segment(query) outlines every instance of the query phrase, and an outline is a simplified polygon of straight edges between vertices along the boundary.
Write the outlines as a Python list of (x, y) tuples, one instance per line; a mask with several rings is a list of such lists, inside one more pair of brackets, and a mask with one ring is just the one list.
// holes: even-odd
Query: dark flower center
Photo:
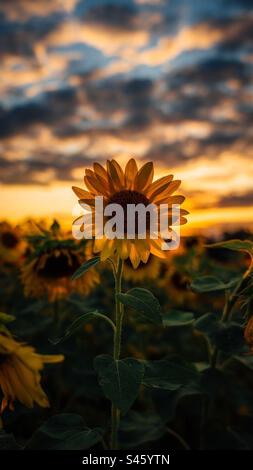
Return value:
[(76, 270), (81, 265), (76, 255), (71, 253), (69, 257), (63, 253), (58, 256), (53, 255), (48, 258), (47, 259), (43, 268), (37, 270), (37, 274), (41, 277), (48, 279), (58, 279), (71, 276)]
[[(116, 204), (120, 205), (123, 209), (124, 213), (124, 233), (127, 234), (127, 209), (128, 205), (133, 204), (135, 205), (142, 204), (146, 207), (151, 203), (145, 195), (134, 190), (123, 190), (116, 193), (109, 199), (108, 204)], [(136, 211), (135, 214), (135, 234), (138, 235), (138, 223), (144, 222), (145, 219), (146, 225), (146, 231), (149, 232), (150, 230), (150, 213), (148, 212), (143, 214)], [(111, 217), (106, 217), (108, 221)]]
[(16, 235), (11, 232), (7, 231), (1, 234), (1, 241), (3, 245), (7, 248), (15, 248), (19, 241)]
[(149, 205), (149, 201), (145, 195), (134, 190), (123, 190), (121, 191), (116, 193), (110, 198), (109, 203), (109, 204), (114, 203), (121, 205), (121, 207), (125, 210), (127, 209), (127, 205), (130, 204), (138, 204), (142, 203), (145, 207)]

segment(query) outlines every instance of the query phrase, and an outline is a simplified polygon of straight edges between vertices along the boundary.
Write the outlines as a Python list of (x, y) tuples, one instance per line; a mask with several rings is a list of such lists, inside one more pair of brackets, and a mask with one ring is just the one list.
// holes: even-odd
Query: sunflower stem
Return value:
[[(123, 320), (124, 311), (123, 306), (120, 302), (118, 298), (118, 294), (121, 293), (121, 288), (123, 268), (123, 261), (118, 257), (116, 272), (115, 273), (115, 324), (116, 326), (114, 336), (114, 345), (113, 356), (115, 361), (118, 361), (120, 357), (121, 345), (122, 324)], [(112, 402), (111, 413), (111, 449), (116, 450), (118, 449), (118, 430), (120, 419), (120, 411)]]
[[(226, 323), (230, 321), (233, 309), (241, 293), (244, 289), (247, 284), (248, 280), (252, 273), (253, 269), (253, 257), (252, 259), (249, 268), (247, 269), (242, 278), (235, 287), (231, 294), (226, 293), (226, 300), (223, 311), (221, 321), (222, 323)], [(217, 347), (215, 347), (211, 359), (211, 368), (216, 368), (219, 357), (219, 352)]]

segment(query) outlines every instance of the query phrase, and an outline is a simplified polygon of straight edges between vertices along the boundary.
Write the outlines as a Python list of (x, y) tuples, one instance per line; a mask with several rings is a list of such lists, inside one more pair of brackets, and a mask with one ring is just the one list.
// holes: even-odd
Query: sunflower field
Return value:
[[(0, 448), (11, 450), (106, 450), (129, 449), (155, 451), (163, 449), (186, 450), (253, 449), (253, 276), (253, 236), (250, 232), (224, 233), (218, 240), (202, 236), (182, 237), (177, 250), (161, 251), (161, 240), (143, 239), (77, 239), (59, 221), (30, 219), (18, 226), (3, 220), (0, 225), (0, 390), (1, 415)], [(99, 164), (87, 170), (84, 178), (86, 189), (72, 187), (79, 201), (93, 206), (95, 196), (101, 195), (110, 203), (117, 203), (124, 209), (130, 203), (183, 204), (184, 197), (176, 193), (181, 183), (169, 175), (153, 181), (153, 165), (148, 163), (139, 168), (134, 159), (129, 159), (124, 171), (113, 159), (105, 168)], [(188, 211), (180, 208), (179, 224), (186, 224)]]

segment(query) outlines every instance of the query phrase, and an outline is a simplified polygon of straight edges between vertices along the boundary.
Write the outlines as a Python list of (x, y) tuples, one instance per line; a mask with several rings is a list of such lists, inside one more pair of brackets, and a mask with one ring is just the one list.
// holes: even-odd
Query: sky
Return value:
[(135, 157), (140, 164), (153, 160), (157, 177), (170, 173), (182, 181), (181, 191), (187, 198), (184, 207), (190, 211), (188, 231), (203, 230), (216, 231), (221, 228), (253, 227), (253, 4), (252, 0), (38, 0), (0, 0), (0, 47), (1, 63), (0, 86), (0, 161), (1, 179), (0, 218), (19, 221), (27, 217), (58, 217), (63, 221), (71, 221), (73, 204), (77, 201), (71, 190), (72, 185), (82, 186), (84, 170), (95, 161), (103, 163), (109, 158), (115, 158), (123, 165), (129, 157)]

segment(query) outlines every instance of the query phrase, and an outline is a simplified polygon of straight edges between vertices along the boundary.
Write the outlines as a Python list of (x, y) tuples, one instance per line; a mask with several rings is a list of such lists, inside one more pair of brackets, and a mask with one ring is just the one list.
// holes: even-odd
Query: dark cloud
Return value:
[(218, 205), (220, 207), (238, 207), (245, 206), (243, 207), (253, 206), (253, 190), (240, 195), (236, 194), (230, 194), (226, 196), (225, 196), (219, 200)]
[(200, 61), (173, 73), (168, 76), (168, 89), (175, 90), (179, 90), (186, 85), (191, 85), (200, 86), (207, 89), (212, 89), (229, 80), (234, 79), (238, 80), (243, 85), (250, 83), (252, 74), (252, 66), (238, 59), (219, 57), (218, 55), (207, 59), (204, 59)]
[[(46, 185), (56, 178), (59, 181), (66, 181), (73, 180), (72, 171), (78, 168), (84, 168), (90, 164), (90, 160), (85, 154), (79, 154), (68, 156), (57, 153), (49, 153), (51, 152), (43, 153), (38, 151), (35, 155), (25, 160), (14, 160), (10, 161), (0, 157), (1, 177), (1, 184), (37, 184)], [(51, 173), (48, 175), (48, 170)]]
[(88, 23), (97, 24), (101, 24), (113, 28), (117, 29), (121, 28), (130, 29), (136, 28), (135, 27), (136, 14), (138, 13), (138, 9), (132, 4), (128, 4), (112, 3), (110, 2), (105, 4), (99, 5), (92, 7), (86, 12), (81, 16), (82, 21)]
[(60, 122), (69, 117), (73, 111), (75, 104), (77, 103), (75, 90), (68, 88), (69, 89), (58, 90), (46, 93), (38, 100), (13, 107), (9, 110), (0, 107), (0, 137), (6, 137), (17, 134), (22, 132), (30, 126), (35, 124), (60, 125)]
[(44, 38), (60, 24), (63, 20), (63, 13), (55, 13), (45, 18), (37, 17), (32, 17), (25, 21), (14, 21), (6, 20), (5, 17), (0, 18), (0, 56), (11, 55), (34, 57), (34, 47), (38, 41)]
[(230, 33), (228, 37), (224, 37), (224, 40), (219, 44), (218, 49), (225, 52), (234, 52), (243, 51), (253, 51), (253, 7), (252, 12), (248, 17), (243, 16), (242, 18), (235, 21)]

